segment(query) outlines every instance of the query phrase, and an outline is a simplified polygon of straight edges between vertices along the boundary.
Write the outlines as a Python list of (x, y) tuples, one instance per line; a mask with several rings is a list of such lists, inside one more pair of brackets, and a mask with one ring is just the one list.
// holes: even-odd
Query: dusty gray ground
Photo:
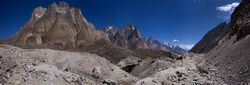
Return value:
[[(217, 84), (224, 84), (221, 80), (213, 76), (213, 71), (217, 70), (210, 66), (213, 70), (203, 68), (204, 62), (203, 55), (194, 54), (190, 53), (182, 55), (178, 55), (177, 58), (168, 58), (170, 57), (162, 58), (147, 58), (143, 59), (136, 57), (131, 56), (127, 58), (123, 59), (116, 65), (113, 64), (104, 58), (97, 55), (83, 52), (76, 52), (58, 51), (50, 49), (23, 49), (16, 47), (8, 45), (0, 45), (0, 80), (0, 84), (7, 85), (106, 85), (104, 84), (111, 85), (168, 85), (173, 84), (177, 85), (186, 84), (188, 85), (193, 84), (208, 84), (212, 85)], [(130, 69), (130, 72), (123, 71), (125, 66), (134, 65), (134, 67)]]
[[(1, 45), (0, 48), (1, 59), (0, 63), (1, 68), (0, 73), (1, 71), (1, 83), (9, 85), (18, 84), (24, 85), (28, 84), (33, 85), (46, 85), (50, 84), (57, 85), (63, 85), (78, 84), (79, 82), (85, 85), (91, 85), (102, 84), (104, 80), (111, 80), (115, 82), (120, 85), (125, 85), (132, 84), (139, 79), (132, 76), (111, 63), (105, 59), (94, 54), (84, 53), (78, 53), (62, 51), (57, 51), (49, 49), (21, 49), (16, 47), (5, 45)], [(94, 68), (98, 68), (98, 72), (94, 72)]]

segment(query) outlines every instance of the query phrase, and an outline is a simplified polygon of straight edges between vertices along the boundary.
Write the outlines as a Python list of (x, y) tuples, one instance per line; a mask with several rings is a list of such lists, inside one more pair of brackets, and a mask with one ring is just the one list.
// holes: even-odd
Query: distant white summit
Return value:
[(163, 42), (163, 44), (172, 48), (181, 48), (185, 50), (185, 51), (189, 51), (194, 45), (181, 44), (177, 45), (178, 44), (172, 44), (168, 42)]

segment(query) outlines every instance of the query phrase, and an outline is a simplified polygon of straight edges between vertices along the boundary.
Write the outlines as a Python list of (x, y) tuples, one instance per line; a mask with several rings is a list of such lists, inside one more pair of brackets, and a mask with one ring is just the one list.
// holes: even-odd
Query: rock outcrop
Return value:
[(80, 8), (70, 8), (70, 6), (65, 2), (59, 2), (59, 6), (55, 3), (54, 3), (47, 8), (39, 7), (34, 9), (34, 10), (29, 21), (15, 34), (8, 38), (7, 41), (8, 41), (15, 44), (19, 46), (25, 46), (30, 45), (34, 46), (41, 45), (60, 45), (73, 47), (77, 48), (83, 46), (93, 44), (94, 40), (95, 41), (103, 38), (108, 40), (108, 38), (106, 34), (99, 30), (96, 30), (93, 24), (89, 23), (84, 16), (83, 16)]

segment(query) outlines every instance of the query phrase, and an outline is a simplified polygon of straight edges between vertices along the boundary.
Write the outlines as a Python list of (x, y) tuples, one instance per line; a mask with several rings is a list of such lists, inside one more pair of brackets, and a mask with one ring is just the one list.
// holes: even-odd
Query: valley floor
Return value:
[(104, 58), (99, 56), (95, 54), (91, 54), (86, 52), (74, 52), (60, 51), (49, 49), (23, 49), (16, 47), (8, 45), (0, 45), (0, 84), (3, 85), (173, 85), (181, 85), (185, 84), (190, 85), (197, 85), (201, 84), (210, 85), (218, 85), (225, 84), (213, 73), (217, 70), (212, 66), (206, 66), (205, 61), (202, 54), (198, 54), (188, 53), (182, 55), (178, 54), (178, 58), (171, 58), (167, 56), (161, 58), (157, 58), (153, 59), (149, 58), (141, 59), (137, 57), (129, 56), (118, 63), (114, 64)]

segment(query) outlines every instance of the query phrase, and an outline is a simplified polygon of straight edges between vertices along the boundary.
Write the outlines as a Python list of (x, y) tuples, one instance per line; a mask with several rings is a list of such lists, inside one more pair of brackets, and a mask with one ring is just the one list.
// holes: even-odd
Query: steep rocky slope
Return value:
[(7, 41), (11, 42), (18, 46), (31, 46), (35, 47), (38, 45), (61, 45), (73, 47), (77, 48), (81, 46), (92, 44), (93, 42), (102, 38), (108, 40), (108, 38), (106, 34), (99, 30), (96, 30), (93, 24), (89, 23), (84, 17), (81, 12), (81, 8), (70, 8), (70, 6), (65, 2), (59, 2), (59, 6), (55, 3), (54, 3), (47, 8), (39, 7), (34, 9), (34, 10), (29, 21), (15, 34), (8, 38)]
[(188, 52), (202, 53), (206, 53), (213, 49), (215, 46), (219, 45), (220, 42), (219, 41), (229, 33), (229, 30), (227, 26), (226, 22), (224, 22), (220, 24), (216, 27), (208, 32), (202, 39), (203, 40), (201, 40)]
[[(217, 75), (223, 79), (226, 83), (231, 84), (239, 85), (248, 84), (250, 83), (250, 69), (249, 71), (250, 65), (250, 44), (249, 46), (250, 39), (250, 35), (249, 37), (250, 29), (249, 31), (250, 25), (249, 21), (250, 19), (249, 15), (250, 13), (250, 1), (248, 0), (243, 0), (237, 8), (236, 8), (231, 17), (231, 20), (228, 26), (229, 32), (228, 34), (219, 40), (219, 44), (206, 54), (205, 57), (208, 63), (208, 64), (216, 66), (218, 68)], [(226, 31), (223, 31), (219, 33), (223, 33)], [(205, 47), (204, 45), (201, 47)], [(213, 38), (216, 39), (216, 38), (217, 37)]]
[(248, 0), (243, 0), (241, 3), (235, 10), (232, 14), (231, 18), (230, 25), (229, 25), (231, 29), (230, 34), (230, 36), (232, 36), (236, 35), (236, 40), (239, 40), (245, 37), (250, 34), (250, 29), (249, 31), (250, 23), (249, 25), (250, 11), (249, 13), (250, 9), (250, 5), (249, 7), (250, 1)]
[[(142, 64), (137, 68), (134, 69), (140, 69), (137, 72), (141, 71), (142, 68), (143, 70), (139, 75), (141, 79), (138, 81), (137, 81), (135, 85), (187, 85), (185, 84), (192, 85), (220, 85), (224, 84), (224, 82), (220, 80), (222, 79), (216, 77), (216, 75), (213, 75), (213, 71), (216, 71), (216, 69), (211, 66), (206, 66), (213, 70), (204, 69), (204, 68), (200, 66), (203, 66), (205, 62), (203, 58), (203, 56), (204, 55), (188, 53), (190, 54), (185, 54), (181, 56), (187, 56), (180, 61), (169, 61), (167, 62), (163, 60), (153, 60), (154, 62), (151, 60), (146, 61), (148, 60), (143, 61), (143, 64)], [(152, 72), (150, 75), (151, 76), (143, 77), (143, 76), (148, 74)]]

